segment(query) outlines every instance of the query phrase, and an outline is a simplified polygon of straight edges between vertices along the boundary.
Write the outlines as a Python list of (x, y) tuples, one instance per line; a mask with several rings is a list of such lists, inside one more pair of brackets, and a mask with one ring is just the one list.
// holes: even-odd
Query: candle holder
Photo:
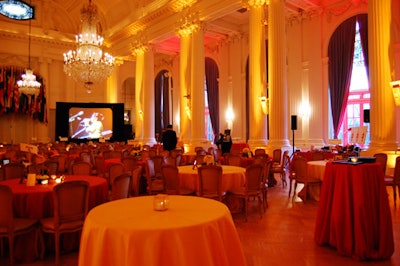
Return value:
[(153, 209), (156, 211), (164, 211), (168, 210), (169, 206), (169, 199), (168, 195), (164, 194), (158, 194), (154, 196), (153, 203)]

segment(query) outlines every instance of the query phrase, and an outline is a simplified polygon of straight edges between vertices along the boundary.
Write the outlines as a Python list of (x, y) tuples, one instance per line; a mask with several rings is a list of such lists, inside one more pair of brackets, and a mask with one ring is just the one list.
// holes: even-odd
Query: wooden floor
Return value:
[[(395, 265), (400, 265), (400, 206), (394, 211), (392, 192), (389, 188), (388, 193), (390, 205), (392, 211), (395, 245), (395, 252), (390, 260), (361, 262), (348, 257), (339, 256), (334, 249), (316, 245), (313, 239), (315, 218), (319, 202), (311, 201), (304, 202), (288, 200), (288, 188), (284, 188), (278, 183), (277, 187), (270, 188), (268, 192), (269, 207), (261, 220), (255, 204), (251, 207), (247, 222), (246, 223), (243, 214), (234, 214), (233, 216), (240, 239), (241, 239), (248, 266), (271, 265), (304, 265), (311, 266), (318, 265), (335, 266), (340, 265), (344, 266), (355, 265), (378, 265), (382, 266)], [(61, 266), (77, 266), (78, 252), (74, 253), (61, 255)], [(45, 260), (23, 265), (34, 266), (47, 266), (54, 265), (54, 257), (47, 255)], [(0, 266), (8, 265), (8, 260), (5, 258), (0, 258)]]

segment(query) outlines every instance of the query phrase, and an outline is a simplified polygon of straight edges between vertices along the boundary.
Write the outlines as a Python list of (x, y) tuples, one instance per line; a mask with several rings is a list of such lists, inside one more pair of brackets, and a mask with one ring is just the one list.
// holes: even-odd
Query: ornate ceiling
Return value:
[[(132, 48), (138, 40), (153, 43), (157, 52), (172, 54), (179, 52), (179, 40), (176, 34), (176, 29), (184, 14), (197, 14), (199, 19), (206, 22), (205, 45), (211, 47), (232, 37), (239, 36), (248, 31), (248, 13), (244, 7), (242, 0), (117, 0), (91, 0), (98, 8), (100, 23), (100, 33), (105, 39), (105, 46), (114, 56), (126, 59), (131, 58)], [(45, 40), (70, 47), (74, 47), (75, 35), (80, 32), (80, 11), (84, 3), (88, 3), (89, 0), (31, 0), (36, 12), (36, 16), (32, 23), (32, 36), (39, 39)], [(322, 12), (328, 9), (332, 12), (343, 10), (367, 2), (367, 0), (286, 0), (287, 17), (298, 16), (308, 12), (318, 10)], [(15, 21), (0, 15), (0, 38), (16, 37), (28, 34), (27, 21)]]

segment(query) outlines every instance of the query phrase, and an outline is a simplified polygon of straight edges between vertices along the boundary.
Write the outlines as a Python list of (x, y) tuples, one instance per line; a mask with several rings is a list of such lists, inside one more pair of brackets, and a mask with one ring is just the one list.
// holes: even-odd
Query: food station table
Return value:
[(383, 175), (380, 164), (376, 163), (346, 163), (328, 162), (326, 166), (325, 174), (322, 187), (316, 221), (315, 233), (314, 237), (317, 244), (322, 245), (327, 245), (336, 248), (338, 254), (352, 257), (360, 260), (375, 259), (387, 259), (391, 257), (394, 251), (394, 247), (392, 221), (388, 198)]
[(79, 266), (94, 265), (116, 265), (120, 266), (137, 265), (155, 266), (184, 265), (200, 266), (207, 265), (245, 265), (244, 253), (229, 210), (224, 204), (214, 200), (191, 196), (169, 196), (169, 209), (165, 211), (158, 211), (153, 209), (154, 196), (140, 196), (106, 203), (91, 210), (86, 218), (80, 244), (79, 261)]

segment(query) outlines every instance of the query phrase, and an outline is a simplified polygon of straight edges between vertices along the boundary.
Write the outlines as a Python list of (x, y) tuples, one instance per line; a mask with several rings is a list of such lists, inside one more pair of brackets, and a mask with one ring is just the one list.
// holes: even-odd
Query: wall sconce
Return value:
[(144, 111), (140, 110), (138, 111), (140, 120), (143, 121), (143, 112)]
[(298, 111), (299, 115), (303, 118), (309, 118), (311, 114), (311, 108), (309, 103), (307, 102), (303, 102), (299, 107)]
[(263, 113), (266, 114), (268, 114), (269, 104), (269, 100), (266, 96), (262, 96), (260, 97), (259, 98), (259, 99)]
[(400, 80), (396, 80), (398, 81), (394, 81), (390, 82), (390, 84), (392, 88), (393, 95), (395, 103), (396, 106), (400, 106)]
[(225, 115), (227, 123), (227, 128), (232, 128), (232, 124), (234, 119), (234, 114), (232, 109), (230, 108), (228, 108)]

